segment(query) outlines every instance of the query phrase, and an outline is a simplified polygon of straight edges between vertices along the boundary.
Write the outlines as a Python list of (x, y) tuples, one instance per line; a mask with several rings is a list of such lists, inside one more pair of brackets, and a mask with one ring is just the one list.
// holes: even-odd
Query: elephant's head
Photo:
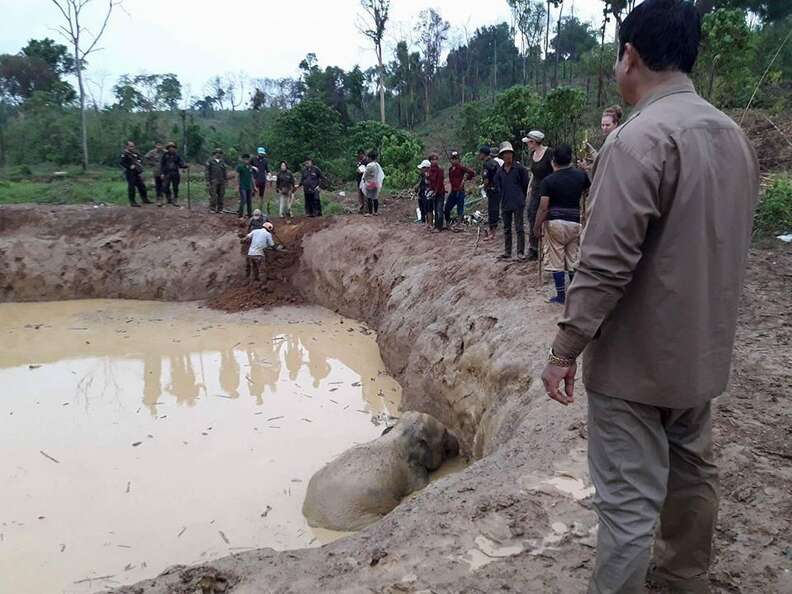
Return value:
[(403, 414), (395, 428), (399, 433), (399, 438), (403, 440), (410, 462), (423, 467), (429, 471), (433, 471), (440, 467), (445, 460), (456, 456), (459, 452), (459, 444), (457, 439), (445, 426), (432, 416), (426, 414), (411, 411)]

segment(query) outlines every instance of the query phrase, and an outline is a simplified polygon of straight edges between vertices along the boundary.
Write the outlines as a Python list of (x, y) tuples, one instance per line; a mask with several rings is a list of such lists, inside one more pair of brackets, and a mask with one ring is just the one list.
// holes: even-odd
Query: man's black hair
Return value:
[(619, 59), (623, 56), (625, 44), (630, 43), (636, 50), (647, 67), (653, 71), (680, 71), (690, 74), (696, 61), (701, 35), (701, 19), (692, 1), (684, 0), (646, 0), (631, 11), (622, 24), (619, 30)]
[(572, 160), (573, 152), (571, 146), (567, 144), (560, 144), (554, 149), (553, 154), (553, 160), (558, 166), (563, 167), (571, 164)]
[(492, 151), (491, 147), (488, 145), (484, 145), (480, 147), (479, 152), (480, 154), (487, 155), (491, 155)]
[(370, 160), (376, 160), (378, 156), (377, 152), (372, 150), (372, 151), (369, 152), (367, 156)]
[(364, 155), (367, 153), (361, 148), (357, 150), (357, 155)]
[(244, 154), (242, 154), (241, 157), (243, 159), (250, 159), (250, 155), (246, 153)]

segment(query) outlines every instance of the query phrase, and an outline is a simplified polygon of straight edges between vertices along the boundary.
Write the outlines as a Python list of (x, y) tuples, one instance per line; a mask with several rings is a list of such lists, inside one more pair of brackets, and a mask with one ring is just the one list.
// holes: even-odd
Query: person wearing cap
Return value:
[(155, 184), (155, 193), (158, 205), (162, 205), (162, 199), (164, 194), (163, 189), (163, 178), (160, 165), (162, 157), (165, 153), (165, 150), (161, 142), (157, 141), (154, 148), (147, 152), (144, 157), (144, 162), (152, 171)]
[(428, 177), (430, 189), (433, 194), (432, 203), (432, 215), (434, 226), (434, 231), (439, 233), (443, 228), (443, 210), (446, 191), (444, 173), (443, 169), (439, 167), (439, 158), (437, 154), (433, 154), (429, 156), (430, 166), (428, 173)]
[(322, 216), (322, 209), (320, 193), (320, 186), (321, 182), (326, 180), (321, 170), (314, 164), (312, 159), (308, 158), (305, 162), (304, 166), (301, 172), (301, 178), (299, 183), (296, 187), (302, 187), (304, 191), (305, 205), (305, 214), (310, 217)]
[[(576, 405), (577, 359), (583, 354), (589, 473), (595, 492), (592, 502), (599, 520), (596, 557), (588, 592), (644, 593), (650, 564), (652, 582), (666, 592), (703, 593), (726, 590), (707, 574), (717, 554), (713, 547), (720, 489), (713, 431), (713, 402), (728, 386), (739, 309), (761, 179), (755, 149), (738, 124), (699, 95), (691, 79), (701, 41), (701, 19), (694, 3), (684, 0), (644, 0), (629, 13), (617, 30), (615, 77), (623, 101), (634, 107), (630, 119), (608, 135), (595, 163), (588, 218), (581, 245), (580, 261), (542, 378), (546, 395), (565, 407)], [(730, 470), (730, 484), (751, 481), (752, 471), (747, 467), (745, 479)], [(727, 448), (731, 439), (726, 427), (719, 439)], [(761, 556), (761, 545), (751, 548)]]
[(253, 229), (240, 241), (244, 242), (251, 241), (246, 260), (246, 278), (249, 279), (252, 272), (254, 282), (260, 281), (260, 270), (264, 263), (265, 259), (265, 250), (274, 246), (274, 241), (272, 235), (274, 228), (271, 222), (264, 222), (261, 228)]
[(488, 145), (484, 145), (479, 150), (478, 156), (479, 160), (483, 162), (482, 183), (483, 188), (487, 197), (488, 217), (488, 233), (484, 241), (490, 241), (494, 240), (500, 218), (500, 200), (495, 183), (495, 177), (500, 167), (498, 161), (492, 157), (492, 148)]
[(462, 222), (464, 214), (465, 190), (465, 181), (471, 181), (475, 176), (475, 172), (461, 163), (460, 154), (456, 151), (452, 151), (450, 156), (451, 162), (449, 173), (450, 192), (446, 201), (444, 211), (444, 217), (450, 224), (450, 214), (456, 206), (457, 212), (457, 225)]
[(530, 180), (530, 175), (527, 169), (519, 162), (514, 160), (514, 150), (510, 142), (503, 142), (499, 149), (499, 155), (505, 162), (495, 175), (495, 186), (501, 201), (501, 209), (504, 226), (504, 253), (497, 258), (501, 260), (512, 260), (512, 222), (517, 238), (517, 256), (519, 260), (525, 260), (525, 245), (524, 214), (526, 203), (526, 197)]
[(180, 180), (180, 171), (188, 167), (181, 155), (177, 151), (177, 145), (173, 142), (169, 142), (166, 146), (166, 151), (162, 156), (160, 163), (160, 170), (162, 175), (163, 185), (163, 190), (168, 204), (178, 205), (178, 201)]
[(358, 149), (357, 154), (356, 179), (358, 191), (359, 207), (359, 213), (362, 214), (366, 211), (366, 197), (361, 184), (368, 160), (365, 151), (362, 149)]
[(269, 163), (266, 150), (264, 147), (257, 147), (256, 155), (251, 164), (255, 169), (254, 175), (255, 189), (254, 193), (257, 192), (258, 194), (260, 204), (263, 204), (263, 200), (266, 190), (269, 171)]
[(213, 152), (212, 157), (206, 164), (205, 169), (206, 180), (208, 188), (209, 198), (209, 207), (211, 212), (220, 214), (223, 210), (225, 192), (228, 180), (228, 174), (226, 164), (223, 157), (223, 151), (217, 147)]
[(426, 158), (418, 165), (419, 175), (418, 183), (414, 189), (418, 197), (418, 204), (420, 216), (419, 222), (426, 224), (431, 228), (431, 209), (429, 205), (430, 195), (431, 191), (428, 177), (428, 173), (431, 163)]
[(530, 199), (527, 213), (530, 230), (530, 239), (529, 260), (538, 260), (538, 237), (533, 231), (540, 200), (539, 188), (542, 181), (553, 172), (552, 161), (553, 152), (550, 148), (544, 145), (545, 136), (543, 132), (534, 129), (522, 140), (527, 146), (531, 153), (529, 164), (532, 179), (530, 189)]

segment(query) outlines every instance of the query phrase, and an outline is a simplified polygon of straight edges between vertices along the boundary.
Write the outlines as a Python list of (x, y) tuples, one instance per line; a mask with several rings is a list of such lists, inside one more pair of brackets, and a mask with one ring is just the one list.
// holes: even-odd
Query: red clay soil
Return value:
[(247, 279), (240, 278), (230, 283), (225, 290), (208, 300), (209, 307), (227, 311), (241, 311), (287, 304), (292, 305), (306, 302), (301, 292), (292, 283), (292, 276), (297, 269), (302, 255), (302, 240), (305, 235), (313, 233), (329, 224), (330, 219), (320, 218), (303, 218), (290, 223), (276, 221), (275, 237), (278, 245), (276, 250), (268, 252), (261, 284), (250, 283)]

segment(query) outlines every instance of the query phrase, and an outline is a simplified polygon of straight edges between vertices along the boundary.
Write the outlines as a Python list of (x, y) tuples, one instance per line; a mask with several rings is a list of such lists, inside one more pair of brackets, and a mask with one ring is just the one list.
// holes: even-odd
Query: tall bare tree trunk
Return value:
[(605, 51), (604, 46), (605, 30), (607, 22), (604, 19), (601, 34), (601, 43), (599, 60), (598, 73), (597, 105), (598, 106), (603, 106), (603, 98), (604, 72), (603, 68)]
[[(559, 62), (560, 52), (557, 46), (555, 51), (555, 55), (554, 78), (553, 85), (554, 87), (558, 85), (558, 76)], [(557, 24), (557, 45), (561, 44), (560, 43), (560, 30), (562, 18), (563, 8), (563, 0), (562, 0), (559, 7), (559, 14)]]
[(382, 125), (386, 123), (385, 110), (385, 99), (384, 76), (384, 67), (382, 55), (382, 48), (380, 44), (377, 45), (378, 71), (379, 97), (380, 99), (380, 116)]
[(544, 59), (542, 64), (543, 76), (543, 95), (547, 94), (547, 64), (549, 45), (550, 14), (551, 8), (551, 0), (547, 0), (546, 22), (545, 33)]
[(81, 129), (82, 169), (84, 173), (87, 170), (89, 157), (88, 151), (87, 132), (87, 126), (85, 106), (85, 91), (83, 77), (83, 71), (82, 62), (79, 57), (79, 46), (75, 43), (75, 61), (77, 72), (80, 112)]

